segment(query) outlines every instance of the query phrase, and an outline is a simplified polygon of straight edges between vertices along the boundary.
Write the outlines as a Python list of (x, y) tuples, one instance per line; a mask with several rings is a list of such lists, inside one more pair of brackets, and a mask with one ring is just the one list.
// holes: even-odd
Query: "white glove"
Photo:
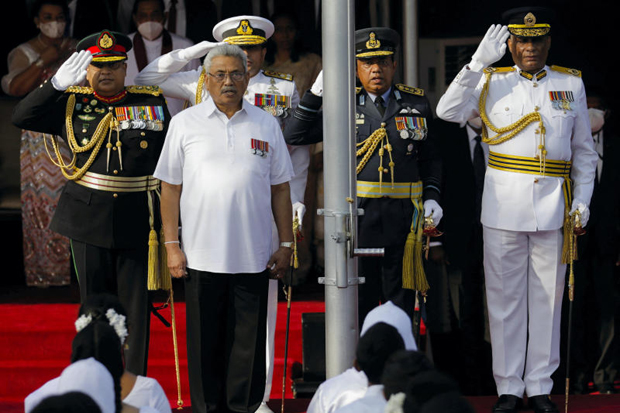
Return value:
[(293, 207), (293, 220), (296, 216), (298, 218), (299, 226), (299, 231), (303, 230), (302, 229), (302, 226), (303, 218), (305, 214), (306, 210), (306, 208), (304, 204), (300, 202), (295, 202), (292, 207)]
[(73, 53), (60, 67), (52, 78), (51, 81), (55, 89), (59, 91), (65, 91), (69, 86), (78, 85), (86, 78), (86, 70), (93, 58), (91, 53), (86, 50), (81, 50), (83, 51)]
[(314, 96), (322, 97), (323, 89), (323, 71), (321, 70), (316, 79), (310, 90), (312, 94), (316, 95)]
[(188, 62), (192, 60), (201, 58), (206, 55), (209, 51), (215, 47), (227, 43), (221, 42), (216, 42), (202, 41), (202, 42), (186, 48), (179, 51), (178, 56), (179, 59)]
[(506, 26), (504, 26), (497, 24), (499, 25), (491, 25), (473, 56), (469, 66), (471, 70), (478, 72), (496, 62), (504, 56), (507, 46), (506, 42), (510, 34)]
[(426, 218), (432, 215), (433, 223), (437, 227), (443, 215), (443, 210), (435, 200), (430, 199), (425, 201), (423, 205), (424, 211), (424, 217)]
[(574, 215), (576, 211), (579, 211), (580, 217), (581, 226), (584, 227), (586, 226), (589, 219), (589, 215), (590, 213), (589, 209), (587, 205), (578, 199), (574, 199), (572, 204), (572, 208), (569, 214), (570, 216)]

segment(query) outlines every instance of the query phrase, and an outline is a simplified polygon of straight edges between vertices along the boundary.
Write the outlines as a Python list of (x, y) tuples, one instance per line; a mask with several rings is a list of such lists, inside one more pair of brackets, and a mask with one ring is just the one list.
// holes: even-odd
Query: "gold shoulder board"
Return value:
[(413, 87), (402, 84), (396, 84), (397, 89), (403, 92), (420, 96), (424, 96), (425, 94), (423, 89)]
[(492, 74), (499, 73), (507, 73), (514, 72), (516, 69), (513, 67), (488, 67), (484, 69), (484, 73), (494, 73)]
[(155, 96), (159, 96), (163, 93), (162, 92), (159, 86), (146, 86), (132, 85), (126, 87), (127, 92), (137, 94), (149, 94)]
[(289, 81), (293, 81), (293, 75), (285, 73), (276, 72), (274, 71), (266, 70), (262, 72), (266, 75), (265, 76), (277, 78)]
[(549, 68), (554, 71), (558, 72), (572, 75), (577, 77), (581, 77), (581, 71), (574, 69), (562, 67), (560, 66), (553, 65)]
[(65, 90), (65, 93), (84, 94), (93, 94), (94, 90), (90, 87), (76, 86), (71, 86)]

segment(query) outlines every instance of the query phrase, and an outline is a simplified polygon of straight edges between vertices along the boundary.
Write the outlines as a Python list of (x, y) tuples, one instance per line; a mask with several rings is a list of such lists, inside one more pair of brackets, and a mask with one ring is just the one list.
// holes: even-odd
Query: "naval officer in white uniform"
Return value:
[[(459, 72), (438, 104), (437, 115), (442, 119), (463, 124), (469, 119), (480, 116), (484, 123), (483, 140), (490, 145), (489, 163), (485, 178), (481, 218), (484, 240), (484, 263), (493, 356), (493, 371), (499, 397), (492, 411), (496, 413), (513, 413), (521, 407), (523, 395), (527, 393), (529, 406), (537, 413), (557, 413), (557, 408), (548, 397), (552, 388), (551, 375), (559, 365), (561, 303), (564, 286), (568, 248), (563, 243), (567, 235), (572, 236), (571, 217), (579, 210), (582, 227), (587, 223), (597, 156), (593, 146), (586, 104), (586, 96), (580, 71), (546, 65), (551, 40), (550, 36), (552, 12), (547, 9), (530, 7), (509, 10), (503, 17), (509, 25), (492, 25), (481, 42), (470, 63)], [(487, 68), (503, 57), (507, 46), (515, 65), (507, 68)]]

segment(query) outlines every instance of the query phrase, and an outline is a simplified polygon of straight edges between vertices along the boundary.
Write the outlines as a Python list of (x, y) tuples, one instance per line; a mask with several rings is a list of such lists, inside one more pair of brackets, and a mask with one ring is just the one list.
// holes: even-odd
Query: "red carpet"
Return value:
[[(5, 413), (22, 412), (24, 397), (50, 379), (57, 376), (69, 362), (71, 342), (74, 335), (73, 322), (77, 312), (77, 304), (34, 304), (30, 305), (4, 304), (0, 308), (4, 321), (0, 327), (0, 411)], [(172, 406), (176, 405), (177, 395), (171, 331), (153, 317), (149, 365), (149, 376), (156, 378), (169, 396)], [(292, 399), (290, 376), (290, 366), (295, 362), (302, 363), (302, 339), (301, 314), (309, 312), (324, 312), (324, 303), (319, 301), (292, 302), (290, 340), (288, 359), (287, 386), (285, 408), (286, 413), (305, 412), (309, 399)], [(286, 315), (286, 304), (280, 302), (276, 338), (275, 367), (270, 405), (274, 411), (279, 412), (280, 406)], [(569, 413), (616, 413), (620, 412), (620, 395), (603, 396), (586, 395), (570, 397)], [(188, 386), (185, 341), (185, 303), (177, 303), (176, 310), (181, 366), (182, 399), (186, 407), (183, 411), (191, 411)], [(469, 398), (478, 413), (488, 413), (495, 400), (495, 396)], [(564, 397), (553, 396), (554, 401), (564, 410)], [(170, 309), (160, 311), (166, 319), (170, 320)]]

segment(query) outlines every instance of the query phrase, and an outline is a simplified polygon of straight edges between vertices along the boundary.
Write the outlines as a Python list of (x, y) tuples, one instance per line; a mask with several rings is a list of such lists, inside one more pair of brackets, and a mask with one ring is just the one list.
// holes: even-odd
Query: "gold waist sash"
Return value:
[(160, 180), (152, 176), (128, 177), (121, 177), (99, 174), (90, 172), (86, 172), (81, 178), (75, 181), (78, 184), (89, 188), (103, 191), (118, 192), (133, 192), (152, 191), (159, 188)]
[(422, 181), (412, 182), (394, 182), (392, 186), (388, 185), (383, 185), (379, 182), (367, 181), (357, 181), (357, 196), (364, 198), (381, 198), (385, 197), (397, 199), (414, 199), (421, 198), (423, 193), (423, 185)]

